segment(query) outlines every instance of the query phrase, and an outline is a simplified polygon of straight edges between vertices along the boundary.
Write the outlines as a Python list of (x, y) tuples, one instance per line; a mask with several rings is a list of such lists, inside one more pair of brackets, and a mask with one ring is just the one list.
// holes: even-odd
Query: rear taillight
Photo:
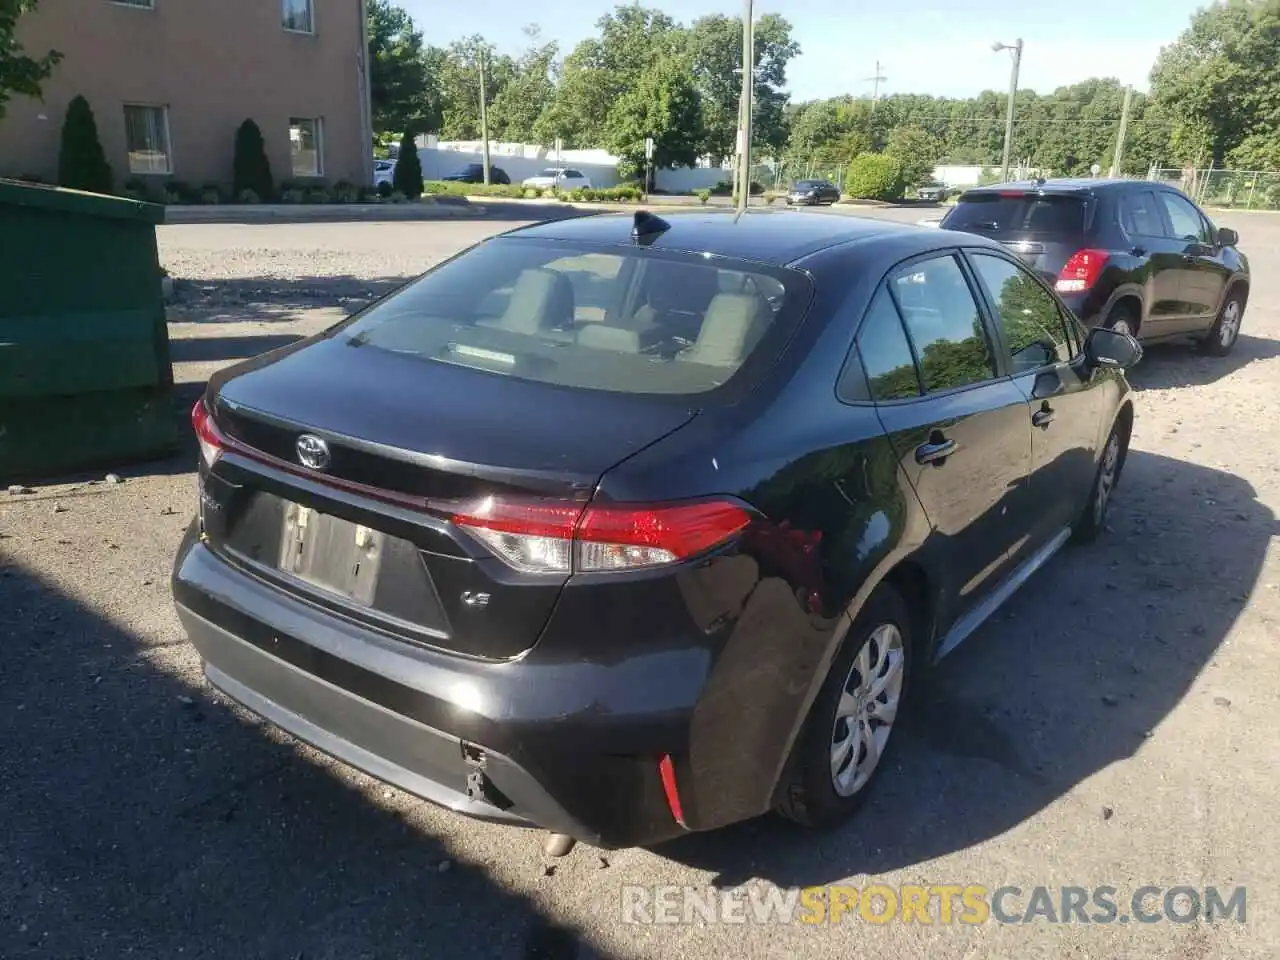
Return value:
[(1109, 259), (1109, 254), (1105, 251), (1093, 249), (1083, 249), (1072, 255), (1059, 275), (1055, 285), (1057, 291), (1061, 293), (1071, 293), (1087, 291), (1093, 287)]
[(225, 448), (226, 442), (213, 420), (210, 411), (202, 397), (193, 407), (191, 415), (192, 423), (199, 445), (202, 459), (206, 467), (212, 467), (218, 460)]
[(740, 507), (723, 501), (651, 505), (573, 505), (558, 503), (487, 498), (477, 503), (449, 511), (452, 521), (469, 532), (509, 566), (525, 572), (548, 573), (593, 572), (642, 569), (674, 563), (698, 555), (726, 542), (750, 523), (750, 515)]

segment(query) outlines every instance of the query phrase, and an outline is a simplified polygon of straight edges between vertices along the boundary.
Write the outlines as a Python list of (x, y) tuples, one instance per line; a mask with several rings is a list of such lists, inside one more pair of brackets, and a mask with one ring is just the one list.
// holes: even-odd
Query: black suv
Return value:
[(1087, 326), (1109, 326), (1148, 341), (1190, 336), (1198, 339), (1207, 353), (1224, 356), (1236, 344), (1249, 294), (1250, 277), (1247, 259), (1235, 248), (1239, 238), (1232, 229), (1218, 228), (1186, 195), (1162, 183), (1120, 180), (1057, 180), (992, 186), (966, 191), (940, 224), (941, 228), (981, 234), (1002, 242), (1045, 277)]
[(216, 374), (192, 414), (200, 449), (198, 517), (180, 548), (172, 580), (179, 613), (214, 685), (295, 736), (405, 790), (472, 816), (539, 826), (606, 846), (643, 844), (777, 810), (805, 824), (829, 824), (854, 811), (881, 762), (913, 675), (958, 645), (1070, 538), (1097, 537), (1124, 461), (1134, 413), (1123, 371), (1142, 351), (1135, 339), (1103, 328), (1086, 333), (1048, 287), (1006, 249), (982, 237), (854, 218), (762, 211), (750, 213), (600, 216), (540, 224), (487, 240), (325, 332)]
[[(444, 181), (477, 184), (484, 183), (483, 163), (470, 163), (459, 170), (442, 178)], [(489, 183), (497, 185), (509, 185), (511, 181), (509, 175), (501, 168), (491, 164)]]

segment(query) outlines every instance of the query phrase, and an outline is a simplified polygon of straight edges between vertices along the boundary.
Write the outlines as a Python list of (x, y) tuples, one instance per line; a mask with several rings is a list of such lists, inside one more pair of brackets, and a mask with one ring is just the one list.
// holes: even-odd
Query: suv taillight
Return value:
[(671, 564), (701, 554), (728, 541), (751, 522), (751, 516), (742, 508), (724, 501), (647, 505), (626, 504), (586, 505), (490, 498), (449, 511), (451, 521), (463, 528), (513, 569), (536, 573), (602, 572), (648, 568)]
[(1061, 293), (1075, 293), (1087, 291), (1093, 287), (1109, 259), (1109, 254), (1105, 251), (1093, 249), (1083, 249), (1072, 255), (1065, 265), (1055, 284), (1056, 290)]
[(192, 410), (191, 416), (193, 428), (200, 447), (201, 456), (206, 466), (210, 468), (216, 463), (225, 449), (226, 441), (218, 429), (206, 404), (203, 397), (197, 401)]

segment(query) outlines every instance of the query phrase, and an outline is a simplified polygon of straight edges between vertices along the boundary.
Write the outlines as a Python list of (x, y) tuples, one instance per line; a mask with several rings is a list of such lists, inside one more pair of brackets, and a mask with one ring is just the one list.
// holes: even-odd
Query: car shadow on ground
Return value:
[(600, 956), (573, 932), (549, 921), (534, 903), (495, 884), (484, 864), (460, 863), (441, 841), (406, 819), (414, 804), (381, 805), (194, 682), (194, 661), (177, 676), (172, 655), (163, 671), (156, 664), (163, 649), (186, 643), (166, 629), (136, 632), (111, 622), (16, 562), (0, 541), (0, 634), (6, 638), (0, 685), (0, 777), (0, 816), (6, 835), (0, 850), (0, 957), (87, 957), (151, 956), (300, 958), (423, 957), (576, 960)]
[(1145, 345), (1143, 360), (1127, 374), (1130, 383), (1137, 390), (1177, 388), (1212, 384), (1231, 375), (1253, 362), (1270, 360), (1280, 356), (1280, 342), (1272, 339), (1241, 334), (1234, 349), (1226, 357), (1215, 357), (1200, 353), (1197, 344), (1192, 341), (1160, 343)]
[(283, 334), (277, 335), (256, 335), (174, 339), (170, 341), (170, 358), (173, 363), (192, 362), (214, 362), (225, 361), (232, 362), (250, 358), (295, 343), (304, 338), (298, 334)]
[(1129, 759), (1184, 696), (1232, 628), (1257, 580), (1271, 539), (1280, 526), (1246, 481), (1227, 473), (1135, 450), (1129, 456), (1106, 534), (1093, 546), (1067, 548), (1031, 579), (1001, 612), (933, 670), (920, 675), (893, 760), (856, 818), (835, 832), (813, 834), (773, 817), (673, 841), (655, 850), (672, 860), (711, 872), (719, 886), (732, 887), (753, 878), (799, 887), (906, 868), (982, 843), (1033, 817), (1103, 767)]

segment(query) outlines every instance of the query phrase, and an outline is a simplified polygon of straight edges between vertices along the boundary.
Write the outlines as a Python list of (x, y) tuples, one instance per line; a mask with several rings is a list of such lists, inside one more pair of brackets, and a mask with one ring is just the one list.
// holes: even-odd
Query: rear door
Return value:
[(1160, 190), (1159, 198), (1167, 214), (1171, 237), (1181, 249), (1180, 280), (1180, 297), (1186, 314), (1177, 332), (1186, 333), (1202, 331), (1212, 325), (1230, 273), (1222, 259), (1213, 228), (1205, 215), (1187, 198), (1170, 190)]
[(859, 334), (859, 349), (883, 425), (935, 531), (934, 548), (947, 581), (942, 587), (952, 619), (978, 603), (1000, 580), (1007, 568), (1010, 551), (1021, 535), (1019, 515), (1031, 464), (1031, 426), (1027, 397), (1003, 372), (969, 275), (958, 254), (933, 255), (904, 264), (890, 274)]
[(1032, 468), (1027, 513), (1030, 523), (1015, 545), (1013, 560), (1025, 558), (1073, 524), (1093, 482), (1095, 446), (1104, 398), (1091, 388), (1092, 378), (1078, 361), (1081, 349), (1080, 328), (1056, 299), (1031, 273), (1017, 263), (993, 253), (970, 250), (967, 255), (996, 319), (1001, 345), (1012, 378), (1029, 402), (1032, 451)]
[(1123, 232), (1130, 243), (1132, 255), (1146, 263), (1141, 279), (1145, 292), (1146, 315), (1142, 318), (1142, 336), (1154, 338), (1176, 333), (1185, 321), (1186, 313), (1181, 294), (1185, 269), (1184, 256), (1185, 243), (1170, 236), (1165, 211), (1154, 190), (1147, 188), (1124, 189), (1119, 201), (1120, 224)]
[(1083, 192), (1046, 192), (1015, 189), (967, 191), (942, 221), (944, 229), (959, 230), (992, 238), (1004, 244), (1028, 266), (1052, 284), (1073, 255), (1088, 246), (1087, 239), (1096, 204), (1091, 195)]

